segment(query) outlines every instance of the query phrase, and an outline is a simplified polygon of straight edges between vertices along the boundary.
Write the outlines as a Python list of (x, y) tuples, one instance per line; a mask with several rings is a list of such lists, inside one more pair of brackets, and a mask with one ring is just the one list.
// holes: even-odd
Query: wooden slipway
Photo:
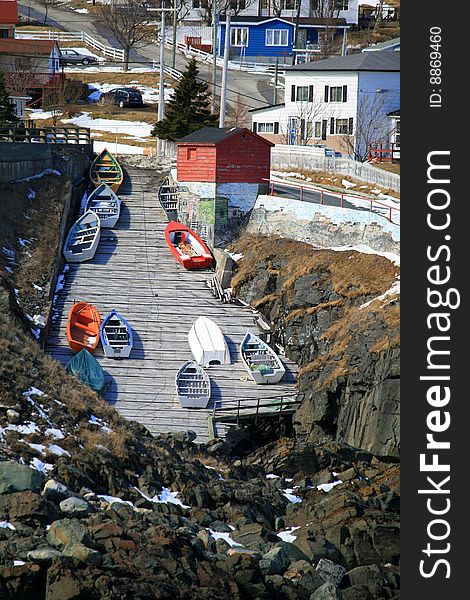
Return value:
[[(154, 171), (129, 168), (119, 193), (123, 201), (120, 218), (114, 230), (104, 230), (95, 257), (87, 263), (69, 265), (64, 284), (55, 303), (56, 317), (50, 329), (45, 351), (64, 365), (73, 355), (68, 346), (65, 331), (67, 317), (74, 300), (91, 302), (104, 318), (113, 308), (129, 322), (134, 334), (134, 345), (130, 358), (119, 360), (105, 358), (100, 345), (94, 354), (104, 369), (107, 382), (104, 398), (126, 418), (140, 422), (154, 434), (172, 431), (195, 430), (198, 443), (209, 440), (208, 419), (216, 402), (219, 407), (241, 398), (244, 403), (255, 405), (258, 398), (262, 400), (295, 392), (294, 375), (295, 365), (287, 362), (287, 374), (280, 384), (258, 387), (249, 377), (240, 359), (238, 348), (248, 328), (255, 331), (253, 310), (234, 304), (224, 304), (213, 296), (207, 285), (212, 271), (188, 271), (177, 262), (165, 243), (164, 232), (168, 220), (157, 199), (158, 179)], [(220, 326), (227, 339), (233, 365), (209, 367), (212, 393), (207, 409), (182, 409), (176, 395), (175, 375), (184, 362), (191, 358), (187, 335), (195, 319), (202, 315), (208, 317)], [(216, 434), (223, 437), (226, 425), (216, 424)]]

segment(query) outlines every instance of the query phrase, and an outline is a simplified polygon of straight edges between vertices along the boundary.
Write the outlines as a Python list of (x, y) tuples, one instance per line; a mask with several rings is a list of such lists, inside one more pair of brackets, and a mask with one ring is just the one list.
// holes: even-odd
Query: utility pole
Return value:
[(172, 47), (172, 68), (175, 69), (176, 61), (176, 48), (177, 26), (177, 0), (173, 0), (173, 18)]
[(298, 39), (298, 34), (300, 17), (301, 5), (301, 0), (297, 0), (297, 11), (296, 15), (295, 28), (294, 39), (293, 48), (292, 65), (296, 65), (296, 54), (295, 49), (297, 49)]
[(278, 77), (278, 72), (279, 60), (280, 59), (276, 58), (275, 65), (274, 84), (273, 104), (274, 105), (278, 104), (277, 103), (277, 97)]
[(211, 114), (215, 114), (216, 110), (216, 93), (217, 71), (216, 72), (217, 64), (217, 0), (212, 0), (212, 53), (213, 57), (212, 64), (212, 93)]
[(224, 49), (223, 74), (222, 75), (221, 103), (220, 109), (219, 124), (220, 129), (225, 127), (225, 122), (227, 87), (228, 65), (229, 54), (230, 40), (230, 12), (227, 8), (226, 15), (225, 40)]
[[(164, 116), (164, 56), (165, 34), (165, 15), (164, 0), (161, 0), (161, 9), (160, 54), (159, 77), (159, 87), (160, 85), (159, 93), (158, 116), (158, 121), (163, 120)], [(163, 141), (158, 137), (157, 148), (157, 154), (159, 157), (163, 156)]]
[(347, 51), (347, 29), (345, 28), (343, 28), (343, 32), (342, 49), (342, 56), (345, 56)]

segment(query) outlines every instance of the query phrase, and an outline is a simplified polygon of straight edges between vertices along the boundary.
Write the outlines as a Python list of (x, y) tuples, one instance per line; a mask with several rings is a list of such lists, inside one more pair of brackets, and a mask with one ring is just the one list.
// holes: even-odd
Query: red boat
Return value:
[(100, 330), (101, 318), (99, 312), (93, 305), (83, 302), (75, 302), (71, 308), (66, 328), (66, 335), (70, 346), (73, 351), (79, 352), (84, 348), (90, 352), (94, 352), (100, 340)]
[(212, 264), (213, 258), (208, 248), (198, 235), (183, 224), (175, 221), (170, 221), (165, 231), (165, 239), (171, 251), (177, 260), (187, 269), (209, 268)]

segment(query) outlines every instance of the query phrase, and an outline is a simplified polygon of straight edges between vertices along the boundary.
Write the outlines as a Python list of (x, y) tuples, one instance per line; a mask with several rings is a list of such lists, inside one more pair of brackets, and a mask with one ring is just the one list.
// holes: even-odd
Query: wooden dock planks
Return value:
[[(94, 354), (104, 369), (108, 384), (104, 398), (126, 418), (139, 421), (155, 434), (171, 431), (194, 430), (197, 434), (197, 442), (209, 440), (208, 417), (214, 404), (240, 399), (255, 406), (257, 399), (295, 393), (295, 365), (287, 361), (287, 375), (280, 384), (258, 387), (248, 376), (239, 357), (239, 345), (248, 328), (255, 328), (253, 310), (234, 304), (225, 304), (214, 298), (207, 284), (213, 272), (188, 271), (178, 264), (166, 245), (164, 231), (168, 220), (157, 199), (159, 180), (155, 171), (129, 168), (119, 193), (123, 201), (121, 217), (114, 229), (103, 231), (99, 247), (93, 259), (81, 264), (71, 264), (65, 276), (64, 287), (59, 293), (55, 305), (57, 317), (50, 329), (45, 351), (65, 365), (72, 355), (65, 334), (67, 317), (74, 300), (91, 302), (104, 318), (113, 308), (129, 322), (134, 332), (134, 346), (130, 359), (116, 360), (105, 358), (100, 346)], [(176, 396), (175, 375), (182, 364), (191, 357), (186, 335), (194, 321), (200, 314), (213, 319), (221, 328), (227, 339), (233, 364), (229, 366), (216, 366), (208, 369), (212, 394), (208, 409), (182, 409)], [(225, 435), (225, 425), (217, 424), (217, 435)]]

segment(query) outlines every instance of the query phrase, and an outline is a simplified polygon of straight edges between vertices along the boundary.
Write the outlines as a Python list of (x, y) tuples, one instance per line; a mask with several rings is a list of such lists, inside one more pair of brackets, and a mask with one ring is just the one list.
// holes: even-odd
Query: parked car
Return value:
[(109, 102), (110, 103), (117, 105), (121, 108), (128, 107), (143, 107), (144, 105), (141, 92), (135, 88), (115, 88), (106, 93), (104, 93), (100, 96), (99, 103), (103, 105)]
[(89, 55), (80, 53), (73, 49), (61, 48), (61, 54), (59, 58), (60, 65), (73, 64), (79, 64), (86, 65), (98, 62), (98, 59), (94, 56)]

